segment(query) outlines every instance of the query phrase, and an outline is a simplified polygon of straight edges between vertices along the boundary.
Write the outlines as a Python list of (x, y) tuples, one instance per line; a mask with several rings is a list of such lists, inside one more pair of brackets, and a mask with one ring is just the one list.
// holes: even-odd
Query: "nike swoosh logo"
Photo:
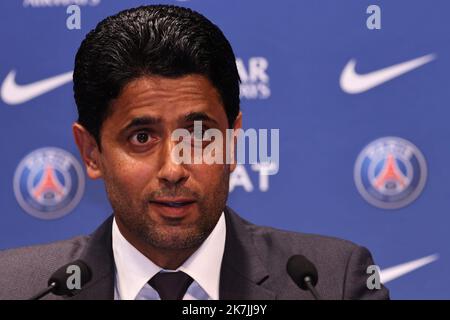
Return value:
[(10, 105), (15, 105), (24, 103), (46, 93), (59, 87), (71, 81), (73, 72), (72, 71), (51, 77), (39, 81), (24, 85), (20, 85), (16, 83), (16, 71), (12, 69), (8, 74), (2, 84), (0, 91), (0, 96), (4, 102)]
[(424, 56), (394, 65), (375, 71), (365, 74), (358, 74), (355, 69), (356, 63), (356, 59), (351, 59), (344, 68), (340, 77), (340, 86), (343, 91), (349, 94), (358, 94), (369, 90), (413, 70), (430, 62), (436, 58), (436, 54), (429, 54)]
[(380, 271), (380, 281), (384, 284), (388, 282), (403, 276), (435, 261), (439, 258), (439, 254), (434, 254), (419, 259), (408, 262), (388, 268), (384, 269)]

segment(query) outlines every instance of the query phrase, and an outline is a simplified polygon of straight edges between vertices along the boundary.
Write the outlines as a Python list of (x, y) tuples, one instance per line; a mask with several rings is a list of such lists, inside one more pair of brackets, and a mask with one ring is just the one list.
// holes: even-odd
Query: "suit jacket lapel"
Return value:
[(114, 261), (112, 247), (112, 226), (113, 216), (111, 216), (94, 232), (90, 239), (86, 248), (80, 258), (82, 260), (86, 262), (91, 269), (93, 279), (84, 286), (80, 292), (71, 297), (66, 297), (66, 299), (81, 300), (110, 300), (114, 299)]
[(222, 263), (219, 294), (221, 300), (243, 299), (254, 300), (272, 300), (276, 298), (276, 294), (264, 285), (269, 277), (268, 272), (258, 256), (257, 252), (252, 236), (251, 227), (228, 207), (225, 209), (226, 227), (226, 238), (225, 249)]

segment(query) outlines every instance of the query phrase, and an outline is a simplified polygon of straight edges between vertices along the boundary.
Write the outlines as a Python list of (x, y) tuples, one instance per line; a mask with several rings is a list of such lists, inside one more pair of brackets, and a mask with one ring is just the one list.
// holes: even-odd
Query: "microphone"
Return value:
[[(61, 267), (56, 271), (52, 274), (48, 281), (48, 287), (42, 290), (28, 300), (37, 300), (45, 296), (50, 293), (61, 296), (64, 295), (72, 295), (78, 290), (79, 290), (87, 283), (91, 280), (92, 275), (91, 271), (89, 267), (84, 261), (80, 260), (76, 260), (65, 265)], [(78, 282), (79, 286), (78, 288), (69, 288), (68, 283), (69, 278), (76, 275), (77, 272), (79, 276)]]
[(318, 281), (318, 273), (315, 265), (304, 256), (302, 255), (294, 255), (289, 258), (287, 265), (287, 272), (296, 285), (303, 290), (309, 290), (316, 300), (321, 300), (320, 296), (316, 290), (315, 287)]

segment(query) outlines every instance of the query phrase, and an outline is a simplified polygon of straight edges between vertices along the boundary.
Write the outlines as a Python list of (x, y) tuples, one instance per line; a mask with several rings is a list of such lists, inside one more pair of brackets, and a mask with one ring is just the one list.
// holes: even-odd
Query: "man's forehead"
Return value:
[(226, 120), (226, 114), (217, 91), (210, 83), (206, 77), (199, 75), (189, 75), (176, 78), (152, 77), (143, 77), (130, 81), (123, 89), (118, 97), (112, 102), (111, 107), (110, 117), (123, 120), (119, 122), (128, 122), (134, 119), (141, 119), (146, 118), (146, 121), (154, 123), (170, 119), (179, 121), (184, 119), (188, 121), (192, 118), (197, 118), (203, 114), (203, 120), (214, 119), (218, 122), (222, 120)]
[(132, 80), (127, 84), (124, 87), (116, 100), (131, 103), (136, 103), (148, 101), (148, 103), (156, 103), (162, 99), (166, 100), (177, 99), (184, 97), (195, 99), (206, 100), (219, 98), (218, 92), (205, 76), (194, 74), (173, 78), (157, 76), (145, 76)]

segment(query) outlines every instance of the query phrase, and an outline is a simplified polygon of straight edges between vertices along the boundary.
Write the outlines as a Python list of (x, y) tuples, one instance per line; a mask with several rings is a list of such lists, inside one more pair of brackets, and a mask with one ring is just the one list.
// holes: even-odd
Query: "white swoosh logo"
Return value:
[(365, 74), (359, 74), (355, 71), (356, 61), (355, 59), (351, 59), (344, 68), (341, 74), (340, 81), (341, 90), (349, 94), (356, 94), (364, 92), (402, 75), (432, 61), (436, 58), (436, 54), (429, 54), (424, 56), (394, 65), (375, 71)]
[(18, 85), (15, 79), (16, 75), (16, 71), (12, 69), (6, 77), (0, 90), (0, 95), (4, 102), (11, 105), (17, 105), (28, 101), (48, 92), (71, 81), (73, 72), (72, 71), (48, 78), (39, 81), (24, 85)]
[(408, 262), (388, 268), (381, 270), (380, 275), (380, 280), (383, 284), (398, 278), (411, 272), (422, 267), (435, 261), (439, 258), (439, 254), (434, 254), (419, 259)]

